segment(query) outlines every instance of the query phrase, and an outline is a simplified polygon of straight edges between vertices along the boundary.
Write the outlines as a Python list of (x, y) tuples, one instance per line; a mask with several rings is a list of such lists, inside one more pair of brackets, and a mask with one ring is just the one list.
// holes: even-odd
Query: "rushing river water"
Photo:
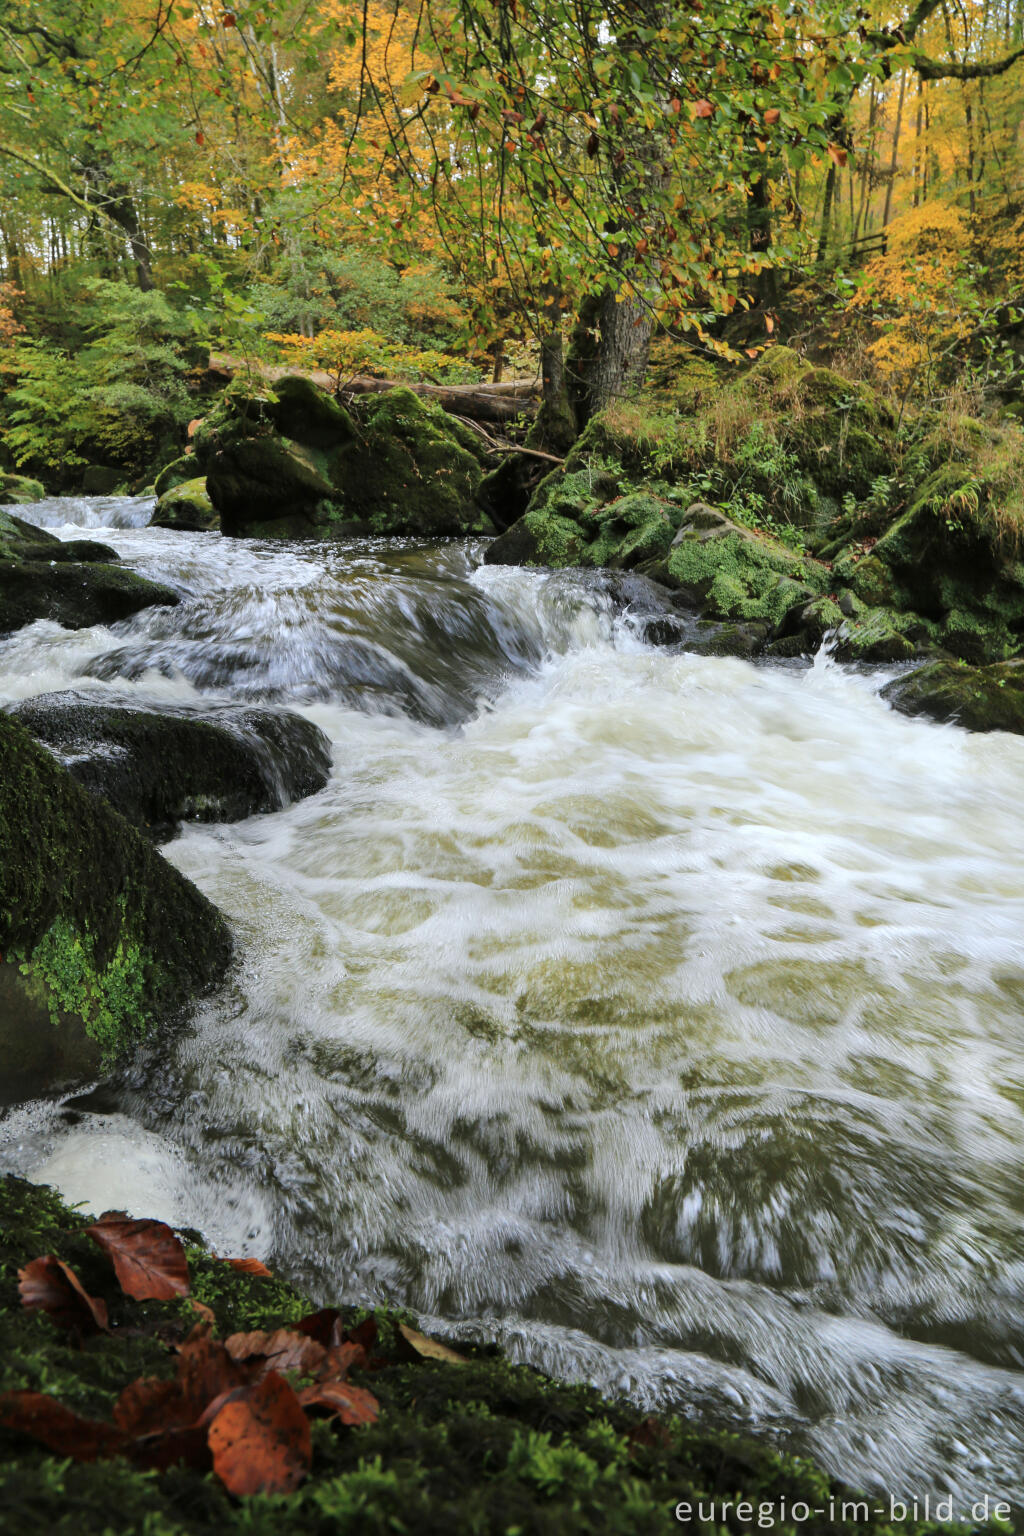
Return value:
[(832, 666), (764, 667), (646, 647), (592, 579), (480, 566), (483, 545), (269, 544), (147, 529), (148, 501), (46, 502), (24, 514), (75, 536), (99, 526), (131, 567), (176, 585), (186, 601), (103, 630), (37, 624), (0, 644), (0, 703), (67, 686), (159, 700), (260, 699), (302, 710), (331, 735), (335, 768), (325, 791), (282, 812), (229, 826), (187, 828), (164, 852), (228, 914), (240, 941), (235, 973), (180, 1037), (151, 1050), (112, 1102), (73, 1114), (29, 1105), (0, 1124), (2, 1161), (99, 1208), (113, 1204), (199, 1226), (222, 1248), (259, 1254), (317, 1297), (399, 1301), (454, 1338), (498, 1337), (517, 1358), (664, 1406), (755, 1429), (809, 1452), (855, 1485), (909, 1495), (1024, 1496), (1024, 740), (902, 719), (876, 696), (883, 679)]

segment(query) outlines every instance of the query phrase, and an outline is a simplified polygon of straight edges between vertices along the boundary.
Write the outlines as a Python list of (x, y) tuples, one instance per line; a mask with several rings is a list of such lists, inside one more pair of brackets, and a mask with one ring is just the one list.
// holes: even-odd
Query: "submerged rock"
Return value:
[(960, 662), (935, 662), (892, 682), (882, 690), (882, 694), (899, 712), (912, 716), (925, 716), (941, 723), (952, 722), (976, 732), (1005, 731), (1024, 735), (1024, 659), (974, 668)]
[(141, 1037), (219, 979), (231, 958), (232, 939), (221, 914), (188, 880), (162, 858), (139, 832), (95, 795), (89, 793), (11, 716), (0, 712), (0, 966), (5, 1004), (0, 1010), (0, 1039), (7, 1101), (57, 1090), (128, 1053)]
[(74, 691), (43, 695), (16, 706), (9, 712), (62, 762), (79, 784), (101, 796), (132, 823), (159, 841), (172, 835), (180, 821), (234, 821), (258, 812), (273, 811), (320, 790), (328, 780), (331, 747), (327, 736), (310, 721), (290, 712), (232, 706), (203, 710), (182, 707), (157, 711), (125, 701), (112, 702)]
[(226, 535), (239, 536), (332, 538), (359, 530), (391, 536), (441, 537), (493, 530), (477, 502), (484, 456), (477, 437), (438, 407), (402, 388), (363, 397), (347, 410), (306, 379), (284, 378), (262, 394), (233, 386), (195, 433), (195, 463), (206, 476), (208, 494)]
[(198, 477), (176, 483), (160, 495), (150, 520), (150, 526), (191, 531), (211, 531), (220, 528), (220, 519), (209, 498), (205, 477)]
[(172, 589), (117, 567), (117, 553), (103, 545), (86, 540), (63, 543), (50, 533), (0, 511), (0, 637), (42, 618), (72, 628), (117, 622), (153, 605), (176, 605), (180, 599)]

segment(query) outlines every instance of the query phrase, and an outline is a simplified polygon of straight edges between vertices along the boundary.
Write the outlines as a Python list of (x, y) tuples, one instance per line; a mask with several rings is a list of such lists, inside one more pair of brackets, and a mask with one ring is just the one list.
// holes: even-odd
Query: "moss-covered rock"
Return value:
[(114, 623), (152, 605), (177, 605), (179, 599), (174, 590), (117, 567), (117, 553), (93, 541), (72, 541), (65, 544), (44, 529), (37, 528), (8, 513), (0, 513), (0, 637), (42, 618), (72, 628)]
[(196, 477), (196, 459), (191, 455), (184, 455), (173, 460), (160, 471), (153, 484), (153, 493), (159, 499), (169, 491)]
[[(48, 1010), (56, 1028), (72, 1028), (94, 1039), (107, 1057), (121, 1055), (156, 1021), (166, 1018), (219, 977), (230, 959), (231, 938), (219, 912), (124, 819), (80, 786), (16, 720), (0, 712), (0, 957), (16, 966), (31, 995)], [(18, 1049), (19, 1020), (0, 1011), (0, 1027), (13, 1038), (0, 1040), (3, 1056)], [(53, 1084), (44, 1076), (35, 1092)]]
[(150, 526), (191, 531), (208, 531), (220, 529), (220, 518), (208, 495), (205, 476), (179, 482), (163, 493), (157, 502), (150, 520)]
[(899, 712), (913, 716), (925, 716), (939, 722), (953, 722), (973, 731), (986, 732), (998, 730), (1024, 734), (1024, 659), (1004, 663), (977, 667), (958, 662), (936, 662), (890, 683), (881, 693)]
[[(313, 1423), (313, 1464), (308, 1478), (293, 1494), (232, 1499), (212, 1474), (183, 1464), (145, 1473), (123, 1459), (83, 1464), (55, 1455), (23, 1435), (0, 1429), (0, 1502), (14, 1530), (69, 1536), (220, 1536), (231, 1531), (256, 1536), (463, 1536), (666, 1536), (680, 1529), (676, 1506), (751, 1501), (751, 1519), (722, 1520), (721, 1528), (743, 1529), (757, 1517), (759, 1504), (776, 1517), (776, 1536), (930, 1536), (943, 1528), (931, 1521), (887, 1522), (881, 1497), (854, 1508), (850, 1493), (809, 1461), (695, 1419), (667, 1415), (656, 1421), (626, 1402), (605, 1400), (590, 1388), (560, 1385), (484, 1349), (468, 1349), (464, 1363), (414, 1358), (399, 1333), (400, 1315), (379, 1310), (372, 1371), (353, 1371), (353, 1383), (371, 1391), (380, 1404), (379, 1422), (352, 1430), (330, 1422)], [(134, 1303), (119, 1293), (109, 1264), (83, 1233), (84, 1219), (68, 1211), (52, 1191), (9, 1178), (0, 1182), (0, 1390), (43, 1390), (80, 1413), (110, 1421), (120, 1388), (137, 1377), (170, 1378), (175, 1368), (174, 1348), (196, 1321), (190, 1300)], [(312, 1307), (282, 1281), (241, 1274), (193, 1245), (188, 1252), (193, 1297), (211, 1310), (219, 1334), (294, 1325)], [(76, 1345), (42, 1315), (19, 1307), (17, 1270), (48, 1251), (73, 1268), (88, 1292), (107, 1302), (112, 1330)], [(806, 1505), (811, 1515), (802, 1523), (781, 1514)], [(341, 1314), (348, 1326), (365, 1316), (348, 1309)]]
[(355, 525), (383, 535), (435, 537), (494, 530), (476, 501), (484, 457), (478, 437), (435, 405), (402, 388), (362, 397), (349, 412), (306, 380), (284, 378), (263, 395), (231, 389), (195, 435), (195, 457), (198, 468), (206, 474), (208, 494), (227, 535), (345, 537)]
[(38, 696), (9, 711), (63, 763), (79, 784), (99, 795), (136, 826), (158, 840), (171, 836), (181, 821), (232, 821), (260, 812), (275, 810), (320, 790), (327, 781), (331, 759), (329, 738), (309, 720), (290, 712), (236, 707), (205, 711), (183, 707), (154, 711), (72, 691)]
[(80, 474), (80, 484), (83, 494), (101, 496), (117, 494), (122, 490), (125, 479), (124, 471), (107, 465), (91, 464), (84, 467)]
[(0, 470), (0, 506), (4, 506), (33, 503), (42, 500), (47, 493), (39, 481), (19, 474)]

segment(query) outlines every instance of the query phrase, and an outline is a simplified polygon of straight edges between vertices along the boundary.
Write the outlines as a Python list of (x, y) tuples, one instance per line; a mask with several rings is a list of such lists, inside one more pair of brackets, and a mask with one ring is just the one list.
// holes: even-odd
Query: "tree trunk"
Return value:
[(833, 201), (835, 192), (837, 172), (835, 164), (830, 161), (825, 181), (820, 231), (817, 252), (817, 262), (823, 265), (828, 252)]
[(896, 119), (894, 127), (888, 181), (882, 223), (884, 229), (889, 223), (896, 173), (898, 164), (899, 142), (902, 129), (903, 110), (905, 97), (906, 73), (901, 70)]
[(106, 205), (106, 213), (126, 234), (136, 270), (138, 285), (141, 291), (148, 292), (154, 289), (151, 262), (151, 252), (140, 226), (137, 213), (130, 194), (125, 191), (119, 191), (111, 196)]
[[(770, 192), (767, 174), (763, 168), (761, 173), (751, 185), (747, 208), (750, 246), (751, 253), (769, 261), (772, 244), (772, 233)], [(763, 305), (771, 307), (778, 303), (777, 275), (773, 267), (767, 264), (757, 276), (756, 296)]]
[(567, 365), (567, 389), (569, 404), (576, 422), (581, 430), (594, 415), (615, 400), (624, 397), (640, 384), (646, 370), (653, 327), (653, 314), (650, 308), (637, 299), (618, 299), (614, 290), (608, 287), (601, 294), (584, 299), (574, 328)]

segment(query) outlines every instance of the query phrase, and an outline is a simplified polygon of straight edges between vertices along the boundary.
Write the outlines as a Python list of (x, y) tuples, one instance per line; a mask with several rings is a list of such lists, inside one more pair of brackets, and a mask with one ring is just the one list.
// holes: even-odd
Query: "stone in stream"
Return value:
[(205, 478), (199, 477), (175, 483), (160, 495), (150, 520), (150, 526), (189, 531), (212, 531), (220, 529), (220, 517), (210, 501)]
[(124, 818), (86, 790), (11, 716), (0, 712), (0, 1060), (0, 1105), (64, 1089), (95, 1075), (105, 1065), (124, 1057), (151, 1028), (166, 1021), (221, 978), (232, 956), (232, 938), (221, 913)]
[(154, 605), (176, 605), (180, 599), (173, 589), (118, 567), (116, 553), (106, 546), (86, 539), (65, 543), (46, 530), (29, 524), (9, 513), (0, 511), (0, 638), (42, 618), (72, 629), (98, 624), (109, 625)]
[(346, 409), (303, 377), (285, 377), (260, 393), (237, 384), (228, 388), (212, 413), (199, 425), (194, 437), (195, 469), (206, 476), (208, 496), (220, 517), (223, 532), (231, 536), (334, 538), (358, 531), (390, 536), (443, 537), (495, 531), (476, 500), (486, 456), (479, 437), (460, 421), (406, 389), (365, 396)]
[(894, 680), (881, 693), (899, 712), (912, 716), (924, 716), (939, 722), (953, 722), (973, 731), (986, 732), (1000, 730), (1024, 735), (1024, 658), (1003, 663), (973, 668), (962, 662), (937, 662)]
[(315, 724), (291, 712), (235, 706), (200, 709), (181, 707), (154, 709), (128, 701), (72, 691), (41, 695), (14, 707), (10, 712), (37, 740), (50, 750), (82, 786), (105, 799), (127, 819), (157, 841), (171, 837), (180, 821), (230, 821), (277, 809), (320, 790), (327, 781), (330, 765), (330, 740)]

